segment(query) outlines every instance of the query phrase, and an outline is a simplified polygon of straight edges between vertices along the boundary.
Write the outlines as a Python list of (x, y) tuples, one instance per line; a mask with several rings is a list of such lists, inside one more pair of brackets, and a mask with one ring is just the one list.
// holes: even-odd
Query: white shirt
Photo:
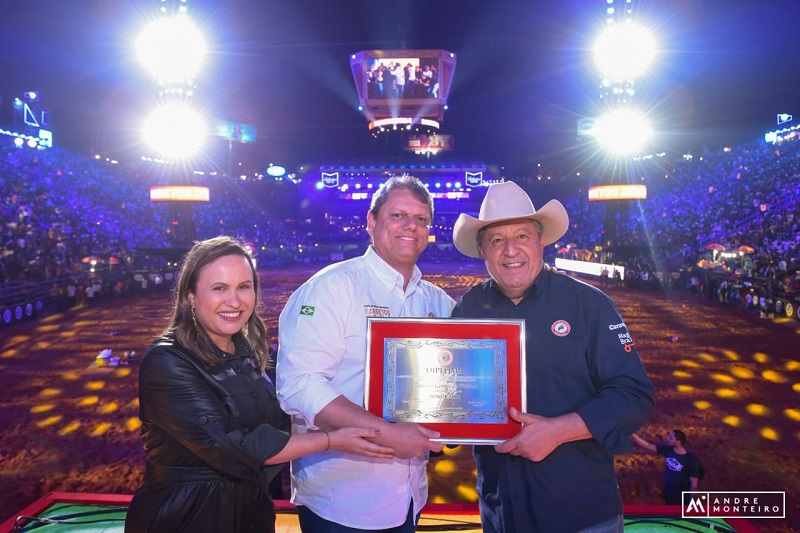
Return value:
[[(311, 428), (317, 414), (336, 397), (343, 395), (357, 405), (364, 405), (367, 317), (449, 317), (455, 302), (441, 289), (422, 279), (417, 267), (404, 293), (402, 276), (380, 258), (370, 245), (365, 255), (326, 267), (301, 286), (289, 299), (279, 318), (279, 347), (277, 359), (277, 387), (281, 408), (295, 419), (295, 431), (303, 429), (296, 424), (299, 416)], [(410, 502), (413, 497), (415, 515), (427, 501), (427, 455), (409, 460), (377, 459), (334, 451), (330, 451), (301, 458), (292, 462), (292, 503), (305, 506), (324, 519), (349, 527), (368, 529), (384, 529), (401, 525), (406, 519)]]

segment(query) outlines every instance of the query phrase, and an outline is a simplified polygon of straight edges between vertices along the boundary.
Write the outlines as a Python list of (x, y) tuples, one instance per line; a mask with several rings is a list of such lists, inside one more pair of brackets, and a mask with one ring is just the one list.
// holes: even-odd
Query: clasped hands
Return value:
[(429, 439), (440, 438), (440, 433), (414, 423), (399, 422), (390, 424), (381, 431), (374, 428), (365, 428), (349, 427), (330, 432), (331, 442), (336, 444), (331, 448), (371, 457), (390, 459), (409, 459), (420, 456), (427, 451), (438, 452), (443, 449), (443, 444)]
[[(570, 425), (579, 420), (576, 414), (552, 418), (522, 412), (512, 406), (508, 413), (513, 420), (522, 424), (522, 428), (517, 435), (495, 446), (495, 452), (516, 455), (535, 462), (543, 460), (559, 446), (565, 442), (589, 437), (590, 435), (570, 435)], [(400, 422), (392, 424), (382, 431), (361, 429), (358, 438), (364, 444), (352, 452), (374, 457), (408, 459), (422, 455), (425, 451), (438, 452), (443, 449), (443, 444), (429, 439), (440, 438), (440, 433), (414, 423)]]

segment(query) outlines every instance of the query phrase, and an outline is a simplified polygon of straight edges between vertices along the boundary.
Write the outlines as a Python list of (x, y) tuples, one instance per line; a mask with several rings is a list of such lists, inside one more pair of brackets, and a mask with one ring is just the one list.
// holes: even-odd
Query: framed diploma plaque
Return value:
[(415, 422), (440, 432), (439, 442), (454, 444), (494, 444), (502, 442), (520, 433), (521, 425), (510, 418), (508, 412), (510, 406), (526, 412), (525, 345), (524, 320), (508, 319), (480, 319), (368, 318), (365, 402), (367, 410), (389, 422)]

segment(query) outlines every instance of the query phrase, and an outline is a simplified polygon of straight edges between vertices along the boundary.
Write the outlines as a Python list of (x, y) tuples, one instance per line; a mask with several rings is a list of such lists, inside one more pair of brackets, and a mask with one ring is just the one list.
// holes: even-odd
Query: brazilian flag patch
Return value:
[(300, 314), (303, 315), (309, 316), (313, 316), (313, 315), (315, 311), (315, 307), (313, 306), (303, 305), (300, 310)]

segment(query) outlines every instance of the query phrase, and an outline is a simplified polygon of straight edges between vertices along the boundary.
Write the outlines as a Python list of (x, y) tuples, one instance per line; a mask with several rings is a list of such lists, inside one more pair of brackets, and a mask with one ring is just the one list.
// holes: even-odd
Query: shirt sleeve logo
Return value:
[(634, 345), (631, 336), (626, 327), (625, 323), (619, 323), (607, 326), (611, 332), (620, 329), (624, 329), (624, 331), (617, 333), (619, 340), (623, 347), (626, 352), (632, 352)]
[(564, 337), (568, 335), (571, 330), (571, 326), (567, 321), (563, 320), (558, 320), (552, 324), (551, 329), (552, 333), (559, 337)]
[(313, 316), (316, 307), (307, 305), (302, 305), (300, 309), (300, 314), (303, 315), (309, 316)]

